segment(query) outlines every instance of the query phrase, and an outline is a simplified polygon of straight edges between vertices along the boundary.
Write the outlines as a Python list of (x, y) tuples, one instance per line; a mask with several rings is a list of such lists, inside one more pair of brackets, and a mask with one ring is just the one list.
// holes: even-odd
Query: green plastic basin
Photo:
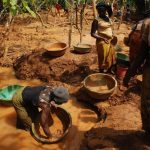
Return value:
[(12, 100), (12, 98), (16, 91), (22, 87), (24, 86), (18, 85), (10, 85), (6, 87), (0, 89), (0, 103), (10, 104)]

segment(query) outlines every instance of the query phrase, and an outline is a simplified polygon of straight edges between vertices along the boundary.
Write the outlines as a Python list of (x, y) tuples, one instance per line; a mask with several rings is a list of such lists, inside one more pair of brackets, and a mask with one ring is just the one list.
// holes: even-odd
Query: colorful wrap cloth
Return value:
[(32, 123), (33, 121), (34, 123), (36, 119), (38, 114), (39, 114), (38, 107), (31, 105), (33, 106), (27, 105), (25, 105), (23, 101), (22, 94), (23, 91), (25, 87), (24, 87), (20, 89), (14, 94), (12, 101), (13, 103), (13, 105), (17, 114), (17, 128), (20, 128), (30, 131)]
[(102, 39), (98, 39), (96, 40), (96, 44), (98, 56), (99, 70), (107, 70), (114, 64), (115, 64), (116, 61), (114, 48), (112, 44), (111, 43), (112, 38), (113, 40), (112, 24), (110, 18), (108, 22), (98, 17), (97, 19), (98, 23), (98, 32), (97, 30), (98, 35), (108, 40), (109, 43), (107, 43), (103, 40)]
[(106, 43), (102, 40), (97, 40), (96, 42), (98, 57), (99, 69), (103, 69), (108, 70), (111, 66), (115, 64), (116, 62), (114, 47), (109, 43), (108, 44)]

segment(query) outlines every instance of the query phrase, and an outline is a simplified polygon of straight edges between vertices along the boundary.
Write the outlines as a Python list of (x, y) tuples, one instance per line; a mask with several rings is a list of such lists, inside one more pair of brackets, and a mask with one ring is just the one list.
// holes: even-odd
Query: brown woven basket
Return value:
[[(113, 93), (117, 86), (117, 82), (115, 78), (110, 75), (102, 73), (94, 73), (96, 74), (92, 74), (86, 77), (83, 82), (83, 85), (86, 91), (92, 98), (97, 99), (104, 100), (108, 99), (109, 96)], [(107, 87), (107, 89), (102, 89), (102, 87)]]

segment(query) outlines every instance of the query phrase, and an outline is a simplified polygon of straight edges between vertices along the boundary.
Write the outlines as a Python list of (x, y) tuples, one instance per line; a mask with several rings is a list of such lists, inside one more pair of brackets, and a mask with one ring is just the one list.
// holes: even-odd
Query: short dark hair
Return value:
[(104, 2), (100, 2), (96, 5), (96, 9), (99, 10), (103, 7), (104, 8), (105, 8), (110, 18), (112, 16), (113, 12), (111, 7), (112, 6), (104, 3)]
[(99, 2), (96, 6), (97, 11), (98, 10), (102, 8), (103, 6), (106, 10), (106, 4), (102, 2)]

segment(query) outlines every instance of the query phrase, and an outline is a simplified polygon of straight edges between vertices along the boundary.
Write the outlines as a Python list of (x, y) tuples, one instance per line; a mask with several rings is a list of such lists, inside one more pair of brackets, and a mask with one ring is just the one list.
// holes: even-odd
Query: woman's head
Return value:
[(106, 5), (103, 3), (98, 3), (96, 6), (97, 11), (98, 11), (99, 16), (105, 16), (106, 14)]
[(97, 4), (96, 7), (96, 8), (98, 12), (99, 16), (103, 17), (106, 16), (106, 11), (108, 14), (110, 18), (112, 15), (112, 10), (111, 6), (106, 4), (102, 2), (101, 2)]

